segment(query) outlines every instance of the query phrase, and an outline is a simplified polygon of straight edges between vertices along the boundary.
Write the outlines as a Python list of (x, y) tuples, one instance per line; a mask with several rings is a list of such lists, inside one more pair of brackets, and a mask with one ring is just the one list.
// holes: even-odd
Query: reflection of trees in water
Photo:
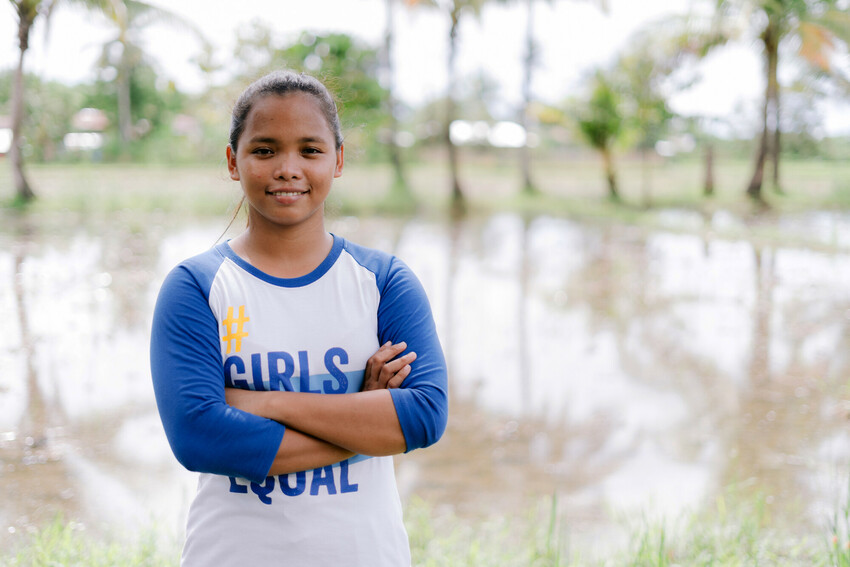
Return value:
[[(725, 481), (729, 483), (752, 479), (759, 481), (754, 490), (780, 506), (804, 514), (811, 509), (811, 499), (824, 496), (812, 493), (814, 476), (826, 468), (834, 467), (840, 476), (829, 480), (839, 486), (846, 484), (848, 455), (827, 455), (819, 452), (822, 442), (845, 434), (848, 414), (839, 401), (846, 396), (847, 379), (850, 375), (846, 354), (850, 345), (847, 320), (843, 315), (848, 299), (828, 289), (836, 283), (810, 280), (804, 290), (786, 286), (781, 293), (790, 299), (777, 302), (778, 290), (777, 258), (782, 251), (766, 248), (755, 248), (756, 300), (753, 310), (752, 345), (748, 376), (749, 384), (740, 393), (740, 410), (736, 418), (731, 450), (736, 457), (730, 464)], [(822, 526), (827, 517), (804, 517), (797, 522), (808, 520)], [(812, 352), (813, 341), (823, 340), (821, 352)], [(838, 512), (838, 503), (833, 499), (830, 512)], [(828, 462), (833, 456), (841, 461)]]
[[(147, 291), (158, 255), (158, 236), (127, 228), (126, 218), (98, 226), (99, 235), (92, 238), (100, 253), (92, 269), (69, 269), (79, 261), (73, 243), (84, 237), (87, 229), (67, 223), (48, 226), (46, 220), (22, 215), (13, 221), (11, 233), (14, 269), (12, 289), (21, 336), (21, 350), (23, 363), (26, 401), (21, 421), (15, 425), (15, 441), (2, 445), (0, 480), (9, 494), (1, 505), (9, 519), (19, 527), (50, 521), (59, 510), (69, 519), (95, 520), (103, 516), (103, 510), (94, 510), (95, 518), (89, 517), (89, 499), (101, 489), (91, 485), (92, 475), (105, 479), (121, 479), (116, 485), (133, 492), (127, 483), (139, 467), (122, 465), (112, 451), (115, 436), (125, 422), (136, 417), (133, 410), (125, 406), (96, 410), (101, 398), (92, 379), (97, 371), (92, 356), (113, 350), (114, 337), (134, 328), (146, 327), (149, 308)], [(135, 400), (134, 405), (151, 410), (150, 400)], [(62, 258), (62, 266), (51, 264), (50, 258)], [(134, 360), (124, 360), (126, 368), (137, 367)], [(111, 273), (111, 283), (97, 274)], [(107, 372), (123, 372), (124, 368), (112, 367)], [(139, 344), (139, 352), (146, 352), (146, 345)], [(120, 379), (110, 384), (119, 387)], [(100, 302), (107, 310), (97, 309)]]
[(126, 212), (100, 228), (103, 250), (101, 260), (103, 272), (110, 275), (106, 286), (110, 290), (115, 303), (114, 313), (118, 318), (117, 325), (130, 328), (147, 324), (150, 308), (147, 301), (146, 292), (154, 276), (154, 272), (159, 255), (159, 246), (162, 236), (164, 219), (159, 219), (155, 216), (141, 218)]
[(67, 416), (54, 395), (46, 395), (43, 390), (36, 362), (36, 343), (41, 339), (33, 334), (28, 307), (33, 300), (26, 287), (31, 279), (25, 269), (28, 257), (32, 256), (42, 237), (35, 222), (25, 214), (14, 220), (12, 232), (14, 240), (12, 247), (14, 267), (12, 286), (20, 336), (20, 349), (24, 364), (24, 375), (17, 378), (25, 383), (26, 406), (21, 420), (14, 430), (14, 438), (2, 444), (3, 451), (0, 457), (0, 481), (6, 495), (2, 504), (8, 517), (16, 524), (47, 521), (54, 515), (57, 506), (73, 514), (78, 510), (68, 499), (69, 474), (62, 459), (62, 439), (61, 428), (66, 424)]
[[(700, 459), (706, 442), (721, 443), (710, 461), (718, 464), (722, 486), (755, 479), (754, 490), (782, 502), (785, 514), (796, 512), (811, 493), (811, 482), (800, 476), (814, 474), (818, 462), (811, 444), (820, 438), (840, 432), (846, 423), (827, 425), (815, 417), (824, 413), (824, 406), (835, 400), (836, 392), (822, 387), (817, 378), (827, 374), (847, 376), (846, 356), (841, 371), (835, 368), (834, 358), (805, 359), (806, 341), (814, 331), (835, 325), (845, 299), (829, 292), (790, 302), (782, 313), (783, 333), (776, 337), (776, 251), (755, 248), (752, 280), (755, 284), (750, 324), (734, 330), (737, 340), (749, 345), (749, 357), (741, 361), (744, 384), (735, 384), (718, 363), (728, 352), (708, 352), (695, 346), (682, 314), (695, 313), (689, 308), (713, 297), (701, 297), (698, 289), (661, 294), (653, 287), (651, 257), (643, 240), (623, 240), (621, 234), (612, 239), (605, 232), (583, 243), (587, 258), (567, 283), (571, 308), (584, 304), (591, 307), (592, 321), (588, 326), (594, 335), (603, 330), (615, 333), (621, 369), (637, 382), (673, 391), (687, 404), (687, 418), (676, 431), (664, 431), (656, 438), (682, 459)], [(774, 349), (789, 352), (790, 364), (778, 370)], [(813, 301), (837, 302), (830, 308), (813, 308)], [(742, 302), (749, 294), (747, 289), (737, 289), (735, 301)], [(712, 246), (704, 246), (705, 256), (712, 254)], [(659, 269), (685, 269), (677, 266), (663, 266)], [(846, 329), (846, 319), (839, 323)]]
[(28, 217), (24, 216), (16, 224), (14, 254), (13, 288), (19, 324), (21, 349), (25, 363), (25, 377), (27, 397), (27, 409), (24, 414), (20, 432), (24, 438), (31, 438), (33, 442), (41, 445), (46, 442), (48, 425), (48, 404), (43, 395), (38, 383), (38, 377), (35, 370), (34, 354), (35, 350), (28, 317), (25, 283), (24, 267), (27, 251), (31, 248), (31, 244), (34, 237), (34, 228), (30, 223)]

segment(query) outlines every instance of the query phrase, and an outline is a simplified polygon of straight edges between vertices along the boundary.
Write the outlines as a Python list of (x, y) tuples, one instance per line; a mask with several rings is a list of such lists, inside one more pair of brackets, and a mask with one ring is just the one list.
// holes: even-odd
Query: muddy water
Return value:
[[(501, 214), (456, 222), (422, 219), (336, 219), (330, 229), (360, 243), (397, 253), (414, 268), (428, 291), (451, 370), (452, 413), (446, 437), (435, 447), (396, 458), (402, 496), (415, 496), (464, 516), (519, 515), (556, 493), (562, 516), (574, 535), (598, 538), (623, 514), (656, 514), (671, 517), (709, 504), (733, 487), (745, 496), (763, 498), (773, 520), (817, 535), (844, 500), (850, 467), (850, 216), (826, 213), (766, 220), (783, 233), (807, 237), (818, 246), (766, 245), (705, 235), (742, 222), (721, 212), (710, 219), (670, 210), (659, 215), (657, 229), (589, 224), (560, 218)], [(176, 222), (166, 217), (126, 214), (93, 226), (76, 218), (5, 218), (0, 233), (0, 449), (0, 546), (60, 513), (86, 526), (133, 529), (148, 525), (179, 535), (195, 481), (172, 458), (155, 412), (147, 356), (151, 309), (163, 276), (177, 261), (208, 248), (220, 235), (224, 221)]]

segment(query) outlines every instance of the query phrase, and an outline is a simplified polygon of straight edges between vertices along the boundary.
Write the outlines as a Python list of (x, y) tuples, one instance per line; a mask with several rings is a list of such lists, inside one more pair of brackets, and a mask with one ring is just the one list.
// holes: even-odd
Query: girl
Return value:
[(429, 446), (441, 437), (447, 420), (447, 370), (425, 292), (413, 273), (398, 258), (353, 244), (324, 230), (324, 203), (334, 179), (342, 174), (344, 149), (335, 102), (324, 86), (311, 76), (277, 71), (258, 80), (244, 91), (235, 105), (226, 155), (231, 178), (240, 182), (248, 211), (248, 227), (240, 235), (178, 265), (165, 279), (154, 312), (151, 347), (152, 376), (158, 408), (173, 453), (186, 468), (201, 473), (197, 493), (189, 511), (182, 566), (409, 566), (410, 556), (391, 455)]

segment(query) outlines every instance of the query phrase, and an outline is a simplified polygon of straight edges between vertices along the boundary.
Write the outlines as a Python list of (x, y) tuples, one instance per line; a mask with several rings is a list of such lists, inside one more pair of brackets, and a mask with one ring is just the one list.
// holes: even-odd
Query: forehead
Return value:
[(326, 139), (333, 144), (334, 137), (329, 124), (321, 109), (319, 101), (312, 95), (300, 92), (296, 92), (284, 95), (268, 94), (257, 99), (246, 117), (244, 130), (242, 135), (250, 138), (255, 136), (294, 137), (300, 138), (305, 136)]

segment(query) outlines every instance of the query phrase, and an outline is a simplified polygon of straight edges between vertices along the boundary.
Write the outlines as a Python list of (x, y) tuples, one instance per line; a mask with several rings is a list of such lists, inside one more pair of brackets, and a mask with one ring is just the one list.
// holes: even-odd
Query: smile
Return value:
[(267, 194), (274, 196), (296, 196), (301, 195), (308, 192), (306, 190), (304, 191), (267, 191)]

